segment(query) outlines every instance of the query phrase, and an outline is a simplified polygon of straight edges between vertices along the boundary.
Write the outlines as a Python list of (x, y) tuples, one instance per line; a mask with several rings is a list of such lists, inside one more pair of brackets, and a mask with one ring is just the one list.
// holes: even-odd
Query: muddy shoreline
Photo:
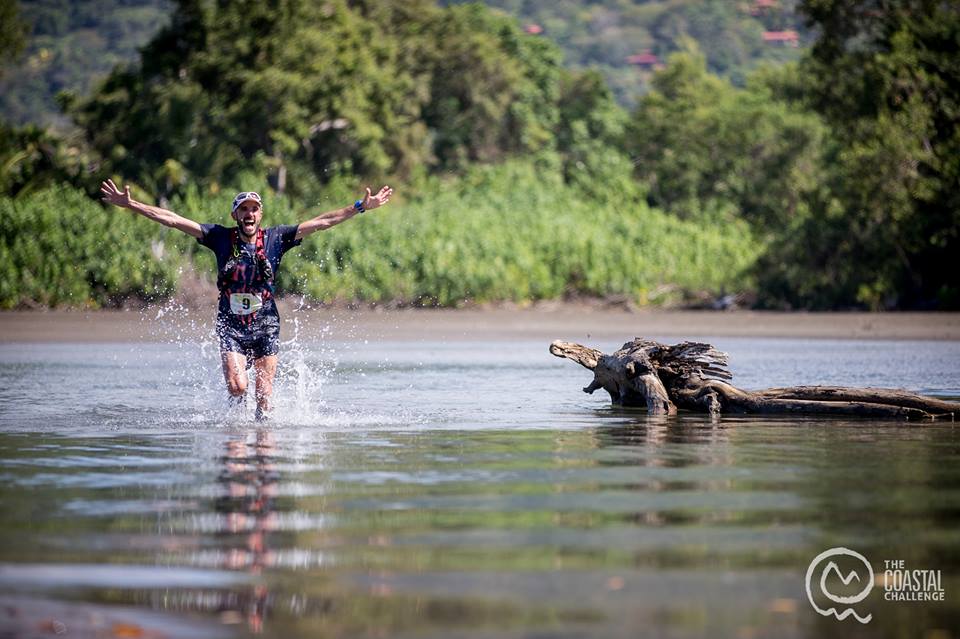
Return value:
[[(307, 309), (284, 301), (280, 305), (285, 339), (293, 334), (304, 340), (346, 340), (473, 341), (513, 339), (564, 339), (584, 342), (626, 339), (638, 336), (679, 340), (719, 336), (830, 339), (960, 340), (960, 313), (794, 313), (747, 311), (623, 311), (572, 305), (543, 306), (524, 309), (411, 309), (397, 310)], [(166, 306), (141, 310), (119, 311), (21, 311), (0, 313), (0, 343), (59, 343), (156, 342), (170, 341), (171, 335), (209, 334), (212, 330), (213, 311), (172, 309)]]

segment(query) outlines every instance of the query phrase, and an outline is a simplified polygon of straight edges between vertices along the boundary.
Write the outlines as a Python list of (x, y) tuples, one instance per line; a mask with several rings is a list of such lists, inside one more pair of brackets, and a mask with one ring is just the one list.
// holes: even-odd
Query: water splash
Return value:
[[(207, 423), (221, 428), (253, 424), (256, 404), (255, 397), (256, 371), (252, 366), (245, 371), (248, 378), (247, 392), (239, 406), (232, 402), (225, 391), (219, 351), (213, 332), (213, 322), (198, 319), (198, 313), (172, 301), (144, 313), (140, 321), (150, 323), (151, 332), (159, 337), (167, 352), (154, 366), (163, 379), (158, 381), (172, 391), (163, 392), (178, 407), (163, 416), (169, 421), (178, 421), (189, 427)], [(283, 327), (280, 353), (274, 387), (270, 428), (281, 428), (285, 425), (318, 427), (324, 429), (394, 427), (420, 421), (408, 414), (379, 414), (352, 407), (328, 406), (327, 391), (339, 365), (340, 353), (332, 344), (334, 337), (352, 334), (356, 326), (334, 326), (332, 322), (320, 327), (310, 326), (310, 333), (319, 339), (307, 340), (302, 336), (306, 331), (302, 323), (303, 303), (293, 309)], [(179, 365), (168, 365), (167, 358), (174, 358)]]
[[(273, 417), (275, 421), (300, 425), (314, 424), (317, 416), (327, 408), (324, 398), (324, 387), (331, 377), (337, 366), (337, 355), (334, 349), (326, 346), (310, 349), (301, 337), (300, 317), (294, 312), (292, 320), (293, 334), (288, 340), (282, 340), (276, 380), (274, 386), (274, 402)], [(328, 323), (320, 331), (320, 335), (325, 345), (333, 330)]]

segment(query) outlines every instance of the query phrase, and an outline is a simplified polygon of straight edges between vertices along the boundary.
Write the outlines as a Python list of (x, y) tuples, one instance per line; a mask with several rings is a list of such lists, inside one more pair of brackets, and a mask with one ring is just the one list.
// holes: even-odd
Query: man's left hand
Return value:
[(370, 210), (375, 209), (389, 202), (389, 200), (393, 193), (393, 189), (390, 187), (385, 185), (374, 195), (369, 187), (366, 188), (366, 194), (363, 200), (363, 206), (365, 210)]

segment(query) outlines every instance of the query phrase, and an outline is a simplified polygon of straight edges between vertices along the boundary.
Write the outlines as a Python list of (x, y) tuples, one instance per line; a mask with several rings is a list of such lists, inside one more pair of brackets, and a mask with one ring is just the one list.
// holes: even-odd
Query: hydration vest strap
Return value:
[[(257, 231), (254, 254), (257, 271), (257, 278), (264, 284), (264, 289), (261, 294), (264, 300), (271, 298), (273, 289), (273, 273), (265, 249), (265, 232), (262, 228)], [(233, 248), (233, 256), (218, 275), (217, 286), (223, 296), (229, 296), (230, 292), (229, 288), (230, 282), (229, 275), (236, 266), (235, 260), (239, 260), (241, 253), (241, 247), (238, 229), (231, 229), (231, 244)]]

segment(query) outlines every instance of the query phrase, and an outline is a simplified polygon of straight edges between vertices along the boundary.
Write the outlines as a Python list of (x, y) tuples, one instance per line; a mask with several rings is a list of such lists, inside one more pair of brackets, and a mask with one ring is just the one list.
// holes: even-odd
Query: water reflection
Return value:
[(666, 444), (719, 444), (728, 442), (728, 428), (731, 424), (722, 422), (719, 418), (660, 415), (635, 415), (613, 426), (604, 426), (596, 429), (599, 446), (615, 445), (638, 446), (662, 446)]
[[(635, 636), (638, 627), (660, 636), (848, 636), (851, 626), (816, 618), (803, 593), (803, 572), (812, 557), (832, 545), (851, 545), (876, 562), (893, 556), (913, 566), (943, 569), (947, 597), (960, 590), (956, 577), (960, 475), (955, 462), (960, 436), (952, 427), (923, 428), (869, 422), (726, 419), (718, 423), (683, 416), (658, 418), (607, 412), (601, 425), (574, 430), (377, 430), (321, 434), (292, 427), (178, 436), (176, 445), (163, 437), (44, 440), (0, 435), (0, 449), (7, 450), (7, 489), (0, 488), (7, 518), (4, 562), (60, 563), (58, 577), (41, 585), (55, 595), (67, 576), (88, 589), (69, 594), (78, 601), (148, 607), (171, 618), (205, 619), (225, 632), (283, 637), (316, 636)], [(898, 624), (888, 636), (911, 636), (908, 629), (957, 627), (956, 600), (933, 606), (896, 606), (874, 599), (875, 619)], [(7, 579), (7, 590), (23, 589), (23, 578)], [(109, 566), (98, 578), (82, 564)]]
[[(260, 576), (264, 568), (274, 566), (276, 556), (269, 546), (270, 535), (277, 527), (277, 516), (274, 505), (279, 477), (275, 464), (276, 448), (274, 434), (262, 429), (225, 441), (225, 455), (221, 458), (223, 469), (218, 478), (225, 492), (215, 503), (215, 510), (223, 515), (223, 528), (219, 535), (222, 551), (222, 567), (232, 570), (245, 571), (253, 576)], [(270, 601), (268, 589), (264, 583), (255, 583), (244, 590), (226, 593), (219, 606), (220, 617), (226, 624), (245, 620), (249, 629), (256, 634), (262, 632)]]

